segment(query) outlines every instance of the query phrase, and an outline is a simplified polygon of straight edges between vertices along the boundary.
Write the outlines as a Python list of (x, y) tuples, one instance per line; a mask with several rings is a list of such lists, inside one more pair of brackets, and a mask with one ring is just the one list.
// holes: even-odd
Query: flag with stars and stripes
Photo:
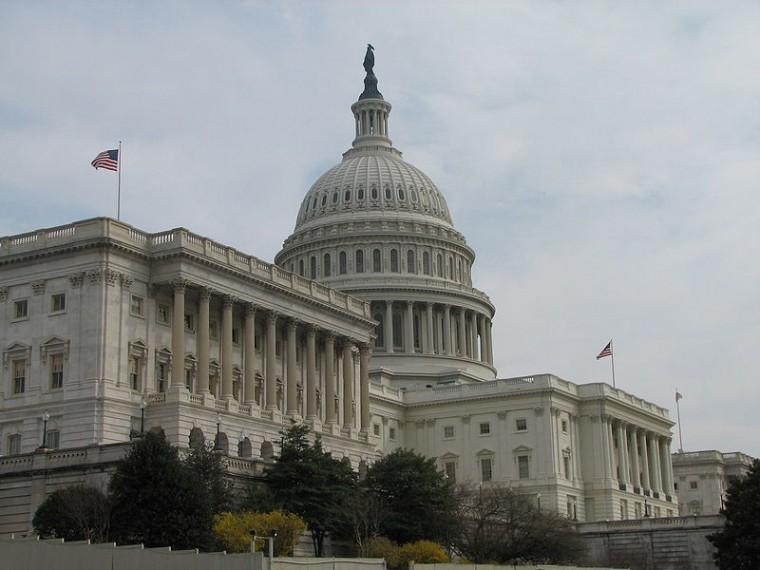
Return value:
[(604, 357), (611, 356), (612, 356), (612, 341), (610, 341), (601, 352), (597, 355), (596, 359), (598, 360)]
[(119, 150), (117, 149), (101, 151), (90, 164), (96, 169), (101, 168), (113, 171), (118, 171), (118, 162)]

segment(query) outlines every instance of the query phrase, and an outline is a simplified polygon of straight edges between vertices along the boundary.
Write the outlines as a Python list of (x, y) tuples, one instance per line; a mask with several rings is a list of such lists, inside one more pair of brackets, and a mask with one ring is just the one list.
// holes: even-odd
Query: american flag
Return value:
[(611, 356), (612, 356), (612, 341), (610, 341), (601, 352), (597, 355), (596, 359), (598, 360), (604, 357)]
[(678, 391), (676, 389), (675, 396), (675, 401), (677, 402), (681, 399), (683, 399), (683, 395)]
[(119, 152), (117, 148), (112, 150), (107, 150), (99, 153), (91, 163), (91, 165), (97, 169), (102, 168), (113, 171), (118, 171), (118, 156)]

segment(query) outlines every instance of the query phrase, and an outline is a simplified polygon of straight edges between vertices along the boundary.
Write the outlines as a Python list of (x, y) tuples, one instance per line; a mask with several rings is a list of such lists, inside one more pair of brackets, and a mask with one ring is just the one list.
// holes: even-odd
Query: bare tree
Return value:
[(386, 504), (380, 496), (367, 487), (361, 486), (356, 488), (347, 501), (345, 506), (346, 510), (346, 518), (353, 538), (358, 549), (358, 554), (362, 557), (368, 557), (368, 541), (380, 535), (382, 524), (387, 514)]

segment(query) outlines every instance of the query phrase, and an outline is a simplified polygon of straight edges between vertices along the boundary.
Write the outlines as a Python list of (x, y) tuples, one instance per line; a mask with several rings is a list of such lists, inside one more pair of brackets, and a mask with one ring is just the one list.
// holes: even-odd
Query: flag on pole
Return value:
[(611, 356), (612, 356), (612, 341), (610, 341), (601, 352), (597, 355), (596, 359), (598, 360), (604, 357)]
[(677, 402), (681, 399), (683, 399), (683, 395), (678, 391), (676, 389), (675, 396), (675, 401)]
[(117, 171), (118, 169), (119, 149), (113, 149), (100, 152), (91, 163), (92, 166), (97, 169), (102, 168), (113, 171)]

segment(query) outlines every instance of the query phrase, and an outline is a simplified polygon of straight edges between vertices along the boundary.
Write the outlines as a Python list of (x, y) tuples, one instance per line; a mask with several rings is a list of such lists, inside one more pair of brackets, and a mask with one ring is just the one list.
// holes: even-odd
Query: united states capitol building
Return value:
[(404, 160), (390, 139), (391, 104), (381, 95), (370, 64), (362, 93), (352, 106), (353, 141), (340, 162), (313, 183), (295, 214), (296, 226), (271, 264), (181, 227), (151, 234), (121, 221), (101, 217), (0, 239), (0, 533), (28, 530), (36, 506), (55, 488), (78, 481), (102, 483), (135, 432), (161, 429), (172, 443), (185, 448), (193, 441), (217, 441), (228, 454), (230, 469), (254, 476), (276, 452), (280, 429), (294, 421), (307, 423), (335, 456), (347, 458), (358, 471), (392, 449), (405, 446), (434, 459), (452, 481), (507, 485), (534, 496), (538, 503), (582, 522), (677, 515), (670, 450), (672, 422), (666, 409), (604, 383), (575, 383), (547, 373), (515, 378), (501, 377), (494, 366), (492, 323), (497, 311), (487, 294), (474, 287), (471, 274), (475, 253), (455, 226), (445, 198), (428, 176)]

